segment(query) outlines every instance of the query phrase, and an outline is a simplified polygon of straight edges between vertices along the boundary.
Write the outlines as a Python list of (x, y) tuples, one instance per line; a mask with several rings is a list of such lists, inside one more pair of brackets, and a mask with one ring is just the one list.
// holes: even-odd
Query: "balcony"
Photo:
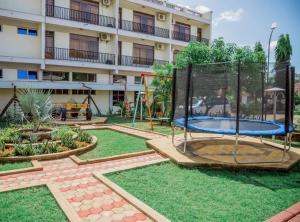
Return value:
[(78, 50), (74, 49), (56, 48), (46, 47), (45, 50), (45, 58), (48, 59), (62, 60), (77, 61), (83, 62), (98, 63), (110, 65), (114, 65), (115, 63), (115, 55), (113, 54), (103, 53), (91, 51)]
[(74, 21), (91, 24), (108, 27), (115, 28), (115, 18), (92, 13), (65, 8), (52, 5), (46, 5), (46, 16), (57, 18), (61, 19)]
[(142, 33), (159, 37), (165, 38), (169, 38), (169, 30), (167, 29), (162, 28), (154, 26), (152, 26), (140, 23), (132, 22), (133, 21), (121, 20), (123, 21), (119, 24), (119, 28), (123, 30), (135, 32)]
[(178, 32), (174, 31), (172, 33), (172, 39), (186, 42), (195, 42), (193, 41), (204, 42), (205, 44), (209, 44), (209, 40), (205, 38), (201, 38), (197, 36), (188, 34), (182, 32)]
[(168, 62), (169, 61), (161, 60), (151, 59), (139, 57), (135, 57), (123, 55), (121, 56), (119, 56), (118, 61), (119, 65), (126, 66), (144, 67), (148, 68), (155, 64), (167, 64)]

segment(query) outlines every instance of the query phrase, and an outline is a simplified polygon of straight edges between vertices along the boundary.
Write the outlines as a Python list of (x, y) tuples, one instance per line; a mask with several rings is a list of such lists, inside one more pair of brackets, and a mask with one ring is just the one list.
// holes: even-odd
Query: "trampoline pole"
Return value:
[(239, 163), (237, 159), (237, 155), (238, 145), (238, 140), (239, 136), (238, 132), (235, 136), (235, 142), (233, 154), (234, 160), (236, 163)]
[(185, 126), (184, 131), (184, 142), (183, 153), (187, 152), (186, 151), (187, 141), (187, 129)]

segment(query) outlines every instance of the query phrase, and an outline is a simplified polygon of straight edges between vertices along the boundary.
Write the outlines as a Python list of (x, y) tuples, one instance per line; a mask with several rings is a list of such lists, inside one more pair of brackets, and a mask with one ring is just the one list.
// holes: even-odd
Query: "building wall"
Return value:
[(29, 58), (40, 58), (41, 56), (41, 49), (40, 44), (41, 34), (38, 29), (37, 26), (31, 25), (30, 23), (26, 25), (26, 26), (22, 24), (19, 28), (23, 28), (34, 29), (38, 31), (38, 36), (22, 35), (17, 33), (17, 30), (18, 26), (6, 25), (2, 25), (2, 32), (0, 32), (0, 55), (7, 56), (11, 56)]
[(42, 2), (42, 0), (4, 0), (0, 0), (0, 4), (1, 8), (10, 10), (24, 12), (34, 14), (41, 14)]

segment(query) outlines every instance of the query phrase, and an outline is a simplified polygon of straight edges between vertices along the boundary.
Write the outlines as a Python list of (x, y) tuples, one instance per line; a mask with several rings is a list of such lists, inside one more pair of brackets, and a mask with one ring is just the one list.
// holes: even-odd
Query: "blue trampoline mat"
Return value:
[[(196, 117), (188, 117), (188, 123), (187, 128), (197, 131), (205, 132), (209, 133), (226, 134), (232, 134), (230, 135), (236, 134), (236, 118), (211, 117), (207, 116), (198, 116)], [(285, 125), (280, 123), (276, 123), (272, 121), (253, 120), (245, 119), (239, 119), (239, 135), (265, 136), (276, 135), (283, 135), (287, 133), (293, 131), (293, 127), (289, 125), (289, 131), (287, 132), (285, 130)], [(184, 118), (175, 119), (175, 125), (177, 126), (184, 127)]]

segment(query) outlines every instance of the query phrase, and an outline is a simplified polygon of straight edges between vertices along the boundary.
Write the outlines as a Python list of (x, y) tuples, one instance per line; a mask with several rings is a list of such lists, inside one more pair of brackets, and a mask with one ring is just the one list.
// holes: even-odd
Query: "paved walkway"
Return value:
[[(31, 172), (9, 175), (0, 177), (0, 191), (12, 190), (49, 183), (53, 184), (58, 187), (60, 192), (65, 199), (76, 212), (83, 221), (121, 221), (125, 222), (142, 221), (151, 221), (151, 219), (146, 215), (140, 211), (99, 180), (93, 176), (93, 172), (102, 173), (106, 173), (143, 166), (160, 162), (166, 159), (156, 153), (145, 155), (123, 159), (84, 165), (76, 165), (70, 158), (48, 161), (42, 161), (40, 162), (43, 167), (42, 171)], [(121, 127), (117, 126), (112, 126), (118, 130), (139, 135), (150, 139), (159, 136), (159, 135)], [(85, 129), (90, 128), (94, 129), (100, 127), (84, 126)]]

